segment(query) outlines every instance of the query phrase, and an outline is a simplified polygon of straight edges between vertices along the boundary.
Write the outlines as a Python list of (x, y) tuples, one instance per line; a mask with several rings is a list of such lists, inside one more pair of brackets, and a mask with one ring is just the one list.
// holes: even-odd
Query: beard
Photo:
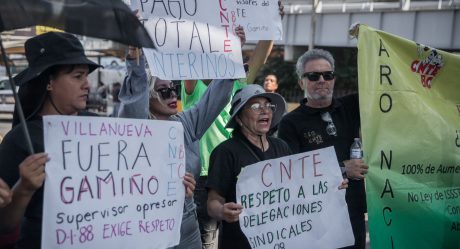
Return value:
[(330, 92), (326, 95), (321, 95), (317, 93), (309, 93), (306, 89), (304, 92), (306, 98), (308, 99), (315, 100), (319, 101), (332, 100), (333, 95), (333, 91), (328, 91)]

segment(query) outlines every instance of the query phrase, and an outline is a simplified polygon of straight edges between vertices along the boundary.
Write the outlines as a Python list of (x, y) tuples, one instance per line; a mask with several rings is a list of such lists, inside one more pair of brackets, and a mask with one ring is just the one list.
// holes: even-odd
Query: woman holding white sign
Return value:
[(5, 137), (0, 146), (0, 176), (12, 188), (13, 196), (11, 203), (0, 210), (0, 230), (2, 234), (14, 232), (20, 226), (21, 233), (15, 248), (40, 248), (42, 227), (43, 187), (45, 176), (45, 163), (49, 160), (48, 155), (44, 153), (43, 126), (42, 115), (96, 115), (84, 112), (89, 91), (88, 74), (100, 66), (87, 58), (80, 42), (75, 36), (65, 33), (49, 32), (29, 39), (25, 43), (26, 57), (29, 63), (28, 67), (15, 77), (16, 84), (20, 86), (18, 94), (36, 154), (30, 155), (26, 145), (24, 135), (19, 124), (16, 110), (13, 116), (13, 128)]
[[(239, 216), (242, 212), (243, 206), (236, 203), (236, 185), (238, 175), (243, 167), (262, 161), (287, 156), (291, 154), (290, 148), (283, 140), (266, 135), (270, 130), (278, 124), (286, 110), (286, 104), (283, 97), (276, 93), (267, 93), (260, 85), (249, 85), (237, 92), (232, 100), (231, 117), (226, 127), (234, 128), (233, 137), (217, 146), (211, 154), (207, 186), (208, 190), (208, 212), (211, 217), (222, 221), (223, 227), (222, 239), (219, 245), (221, 249), (232, 248), (247, 249), (251, 248), (248, 240), (241, 230), (239, 222)], [(341, 188), (347, 187), (347, 180), (343, 181)]]
[[(122, 117), (165, 120), (178, 121), (182, 123), (184, 127), (184, 134), (186, 161), (186, 171), (192, 173), (195, 178), (199, 177), (200, 171), (200, 167), (199, 140), (221, 111), (229, 101), (233, 85), (233, 80), (214, 80), (210, 85), (203, 97), (194, 107), (186, 111), (178, 113), (177, 108), (177, 102), (178, 90), (171, 81), (152, 78), (150, 87), (145, 68), (145, 62), (143, 57), (139, 58), (139, 63), (136, 61), (137, 53), (135, 48), (129, 48), (127, 59), (127, 67), (128, 75), (121, 89), (119, 97), (121, 103), (119, 116)], [(179, 245), (173, 248), (196, 249), (201, 249), (202, 247), (200, 234), (196, 214), (196, 207), (192, 198), (186, 198), (184, 206), (182, 223), (181, 224), (181, 236)]]
[(208, 191), (208, 212), (211, 217), (222, 221), (223, 228), (222, 239), (219, 248), (237, 248), (242, 249), (252, 248), (239, 226), (239, 216), (242, 211), (242, 205), (236, 203), (236, 183), (238, 174), (242, 167), (261, 161), (290, 155), (291, 151), (287, 144), (282, 140), (267, 135), (270, 129), (276, 126), (286, 110), (286, 104), (283, 97), (276, 93), (266, 93), (261, 86), (253, 84), (247, 86), (236, 92), (232, 100), (231, 117), (226, 127), (234, 129), (232, 138), (220, 144), (211, 154), (207, 185)]

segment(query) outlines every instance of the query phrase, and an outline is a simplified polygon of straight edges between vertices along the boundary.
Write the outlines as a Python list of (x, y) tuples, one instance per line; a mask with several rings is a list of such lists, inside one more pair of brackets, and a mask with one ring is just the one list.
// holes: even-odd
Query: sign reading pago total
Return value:
[(176, 80), (193, 79), (215, 79), (244, 78), (245, 74), (243, 66), (240, 41), (231, 28), (230, 12), (219, 7), (219, 1), (198, 0), (192, 1), (177, 1), (171, 2), (147, 0), (132, 0), (130, 8), (138, 10), (144, 21), (145, 26), (157, 48), (144, 50), (152, 74), (162, 79)]

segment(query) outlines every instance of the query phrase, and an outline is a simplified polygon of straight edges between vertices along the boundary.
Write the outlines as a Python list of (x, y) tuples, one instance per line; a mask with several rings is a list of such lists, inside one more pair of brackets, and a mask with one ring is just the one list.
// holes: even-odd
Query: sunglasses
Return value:
[(273, 112), (276, 110), (276, 105), (269, 103), (263, 104), (259, 103), (255, 103), (247, 107), (257, 114), (261, 114), (263, 111), (267, 111), (269, 110)]
[(313, 81), (318, 81), (320, 78), (320, 76), (323, 76), (323, 79), (327, 81), (332, 80), (335, 78), (335, 73), (332, 71), (325, 71), (323, 72), (305, 72), (302, 76), (302, 78), (308, 78), (308, 80)]
[(168, 99), (173, 97), (173, 94), (172, 94), (174, 91), (174, 94), (177, 98), (179, 92), (178, 87), (174, 86), (173, 86), (169, 88), (163, 88), (156, 90), (160, 95), (162, 99)]
[(321, 116), (322, 120), (328, 123), (326, 127), (326, 131), (328, 135), (333, 136), (337, 136), (337, 130), (334, 124), (331, 116), (329, 112), (324, 112), (320, 114), (322, 115)]

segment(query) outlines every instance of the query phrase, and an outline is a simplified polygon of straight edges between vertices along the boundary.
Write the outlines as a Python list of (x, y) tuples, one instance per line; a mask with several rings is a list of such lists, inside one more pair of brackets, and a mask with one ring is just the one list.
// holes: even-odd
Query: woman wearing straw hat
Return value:
[(43, 184), (45, 176), (45, 163), (49, 160), (47, 154), (43, 153), (44, 149), (42, 115), (93, 115), (95, 114), (81, 112), (85, 109), (89, 91), (88, 74), (100, 66), (87, 58), (80, 42), (75, 36), (65, 33), (50, 32), (28, 39), (25, 44), (25, 51), (29, 66), (15, 77), (15, 81), (20, 87), (18, 94), (31, 138), (33, 147), (36, 154), (30, 155), (18, 120), (17, 109), (13, 116), (13, 128), (4, 138), (0, 146), (0, 176), (13, 189), (13, 197), (11, 203), (0, 210), (0, 231), (9, 232), (16, 230), (20, 225), (21, 234), (17, 243), (15, 248), (40, 248), (41, 238), (43, 195)]

